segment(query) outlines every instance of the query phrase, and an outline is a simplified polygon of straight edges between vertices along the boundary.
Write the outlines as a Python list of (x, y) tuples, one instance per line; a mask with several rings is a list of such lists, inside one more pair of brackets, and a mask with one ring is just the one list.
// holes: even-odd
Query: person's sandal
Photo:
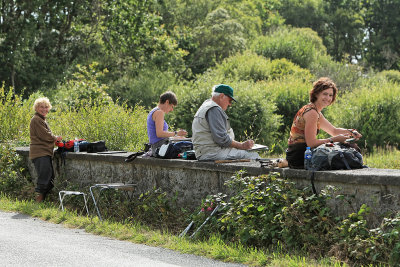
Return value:
[(35, 201), (39, 203), (44, 201), (45, 196), (43, 195), (45, 194), (40, 193), (36, 195), (35, 200)]
[(282, 168), (288, 167), (288, 161), (285, 159), (278, 159), (277, 162), (277, 167)]

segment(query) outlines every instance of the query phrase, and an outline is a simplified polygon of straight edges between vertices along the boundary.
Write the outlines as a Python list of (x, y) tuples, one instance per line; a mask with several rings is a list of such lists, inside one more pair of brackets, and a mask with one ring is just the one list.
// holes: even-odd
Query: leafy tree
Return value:
[(274, 6), (282, 17), (285, 18), (285, 24), (291, 25), (295, 27), (301, 27), (299, 28), (307, 27), (311, 28), (315, 31), (319, 33), (319, 35), (323, 35), (324, 32), (325, 16), (323, 8), (323, 0), (283, 0), (277, 5), (275, 4)]
[(244, 29), (242, 25), (235, 20), (231, 18), (227, 11), (222, 8), (218, 8), (207, 15), (204, 25), (194, 28), (194, 37), (196, 44), (196, 49), (193, 53), (189, 55), (189, 66), (193, 71), (195, 73), (201, 73), (210, 67), (214, 66), (215, 64), (232, 55), (243, 50), (245, 47), (246, 41), (243, 37), (243, 33)]
[(355, 0), (351, 1), (347, 0), (331, 0), (325, 2), (324, 7), (326, 18), (326, 34), (323, 38), (329, 54), (336, 60), (339, 61), (345, 59), (349, 62), (360, 57), (362, 52), (362, 41), (364, 37), (364, 30), (363, 9), (361, 4), (361, 0)]
[(270, 3), (270, 7), (281, 15), (285, 20), (285, 24), (297, 27), (309, 27), (316, 31), (323, 40), (328, 52), (335, 60), (340, 61), (344, 59), (350, 62), (354, 59), (359, 59), (362, 52), (362, 41), (364, 37), (364, 32), (363, 9), (361, 4), (361, 0), (331, 0), (327, 1), (317, 0), (308, 0), (304, 1), (296, 0), (284, 0), (277, 3), (272, 0), (265, 1)]
[(184, 53), (177, 48), (177, 44), (170, 38), (165, 30), (160, 23), (161, 17), (155, 13), (154, 7), (155, 1), (127, 0), (104, 0), (100, 14), (104, 17), (102, 24), (104, 30), (103, 37), (106, 45), (107, 53), (111, 60), (103, 61), (109, 70), (114, 74), (114, 78), (121, 75), (129, 68), (138, 69), (144, 66), (149, 65), (157, 66), (161, 69), (167, 69), (170, 67), (176, 67), (180, 65), (180, 60)]
[(395, 69), (400, 70), (400, 48), (399, 44), (400, 40), (400, 19), (399, 15), (400, 5), (400, 0), (364, 0), (363, 5), (367, 11), (364, 15), (364, 17), (367, 35), (366, 42), (366, 47), (364, 55), (366, 64), (382, 70), (389, 69)]
[(234, 0), (224, 0), (222, 7), (226, 9), (234, 20), (235, 19), (245, 28), (244, 35), (246, 39), (252, 39), (261, 34), (262, 34), (263, 24), (263, 18), (264, 8), (263, 0), (244, 0), (240, 1)]
[(35, 0), (29, 1), (17, 1), (6, 0), (1, 1), (0, 12), (0, 48), (2, 52), (0, 56), (0, 74), (4, 81), (20, 92), (26, 87), (26, 94), (42, 87), (49, 87), (55, 84), (57, 80), (64, 75), (66, 67), (77, 57), (74, 52), (75, 42), (80, 38), (72, 38), (71, 28), (74, 23), (87, 16), (90, 5), (90, 1), (81, 0), (71, 1), (62, 0), (56, 1)]
[(317, 33), (308, 28), (296, 28), (282, 27), (267, 35), (258, 37), (252, 44), (252, 50), (258, 54), (271, 59), (276, 59), (285, 58), (289, 60), (303, 68), (307, 68), (321, 56), (326, 55), (326, 49)]

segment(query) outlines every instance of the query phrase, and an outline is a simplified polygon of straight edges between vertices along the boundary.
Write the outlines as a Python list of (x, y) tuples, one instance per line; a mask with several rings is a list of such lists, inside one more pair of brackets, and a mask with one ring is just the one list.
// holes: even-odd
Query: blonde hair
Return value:
[(52, 107), (48, 98), (46, 97), (43, 97), (36, 99), (33, 106), (34, 111), (37, 111), (37, 108), (42, 104), (43, 104), (51, 109)]

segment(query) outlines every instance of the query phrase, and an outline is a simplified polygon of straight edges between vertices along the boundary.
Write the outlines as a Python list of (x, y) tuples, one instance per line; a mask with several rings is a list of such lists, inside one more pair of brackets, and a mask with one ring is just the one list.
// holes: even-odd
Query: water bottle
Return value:
[(310, 148), (311, 147), (307, 147), (305, 152), (304, 155), (304, 168), (307, 170), (311, 169), (311, 164), (312, 152)]
[(77, 139), (75, 139), (74, 144), (74, 152), (79, 152), (79, 143)]

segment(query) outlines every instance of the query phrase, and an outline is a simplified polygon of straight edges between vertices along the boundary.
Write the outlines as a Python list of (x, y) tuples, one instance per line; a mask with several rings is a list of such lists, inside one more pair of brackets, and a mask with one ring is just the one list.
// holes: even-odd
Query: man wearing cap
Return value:
[(258, 153), (245, 151), (254, 145), (254, 140), (248, 140), (244, 142), (238, 142), (234, 140), (234, 134), (233, 130), (230, 126), (229, 119), (225, 112), (228, 106), (232, 105), (232, 101), (236, 101), (233, 95), (233, 89), (229, 86), (224, 84), (214, 85), (212, 92), (212, 98), (205, 101), (196, 113), (192, 125), (192, 141), (194, 145), (195, 154), (197, 159), (202, 161), (213, 160), (253, 159), (260, 159)]

